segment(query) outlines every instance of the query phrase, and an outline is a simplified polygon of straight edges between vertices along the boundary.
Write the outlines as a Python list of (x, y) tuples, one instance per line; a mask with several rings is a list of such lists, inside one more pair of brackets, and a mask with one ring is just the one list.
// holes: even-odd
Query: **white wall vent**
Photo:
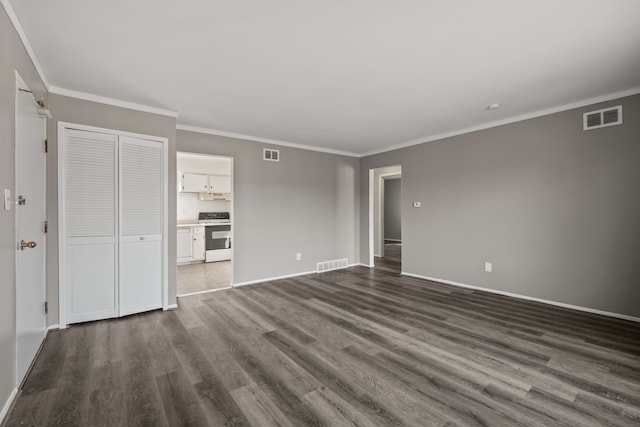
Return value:
[(605, 127), (622, 124), (622, 106), (612, 107), (595, 111), (589, 112), (583, 114), (583, 130), (590, 130)]
[(343, 269), (348, 267), (348, 259), (347, 258), (343, 259), (321, 262), (317, 263), (317, 272), (320, 273), (334, 270)]
[(269, 149), (265, 148), (263, 151), (263, 159), (265, 160), (278, 162), (280, 158), (279, 154), (279, 150)]

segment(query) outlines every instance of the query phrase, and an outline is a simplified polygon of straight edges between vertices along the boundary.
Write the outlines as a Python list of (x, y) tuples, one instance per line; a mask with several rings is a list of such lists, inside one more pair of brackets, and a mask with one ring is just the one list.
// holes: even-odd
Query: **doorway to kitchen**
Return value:
[(195, 153), (177, 152), (177, 163), (177, 296), (180, 297), (231, 288), (233, 279), (233, 158), (228, 157)]
[(369, 208), (369, 249), (370, 259), (369, 264), (373, 267), (395, 273), (401, 273), (402, 248), (401, 217), (401, 181), (402, 173), (400, 165), (370, 169)]

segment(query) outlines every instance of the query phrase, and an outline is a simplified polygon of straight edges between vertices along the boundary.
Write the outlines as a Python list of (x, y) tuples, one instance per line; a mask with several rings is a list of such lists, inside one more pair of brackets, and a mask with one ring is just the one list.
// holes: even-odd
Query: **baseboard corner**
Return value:
[(5, 419), (5, 418), (8, 414), (11, 408), (18, 393), (18, 389), (16, 386), (12, 391), (0, 412), (0, 425), (4, 425)]

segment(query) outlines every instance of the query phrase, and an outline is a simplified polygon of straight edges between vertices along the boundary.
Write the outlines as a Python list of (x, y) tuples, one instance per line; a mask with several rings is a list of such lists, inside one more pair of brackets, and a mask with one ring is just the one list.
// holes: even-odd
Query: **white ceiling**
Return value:
[[(298, 0), (196, 0), (182, 1), (152, 0), (9, 0), (44, 73), (51, 86), (177, 111), (179, 124), (218, 131), (361, 154), (500, 121), (621, 91), (640, 92), (640, 0), (539, 0), (533, 1), (475, 0), (339, 0), (310, 1)], [(502, 108), (488, 112), (485, 106), (499, 102)]]

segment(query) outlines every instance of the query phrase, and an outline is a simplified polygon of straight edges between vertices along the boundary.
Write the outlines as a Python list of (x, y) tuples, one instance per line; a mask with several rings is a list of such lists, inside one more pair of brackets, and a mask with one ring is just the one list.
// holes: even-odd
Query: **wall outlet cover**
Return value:
[(296, 260), (299, 261), (301, 260), (301, 253), (297, 253), (296, 256)]
[(485, 272), (492, 272), (492, 263), (490, 262), (485, 262)]
[(421, 202), (413, 202), (413, 207), (416, 208), (420, 208), (421, 206)]

